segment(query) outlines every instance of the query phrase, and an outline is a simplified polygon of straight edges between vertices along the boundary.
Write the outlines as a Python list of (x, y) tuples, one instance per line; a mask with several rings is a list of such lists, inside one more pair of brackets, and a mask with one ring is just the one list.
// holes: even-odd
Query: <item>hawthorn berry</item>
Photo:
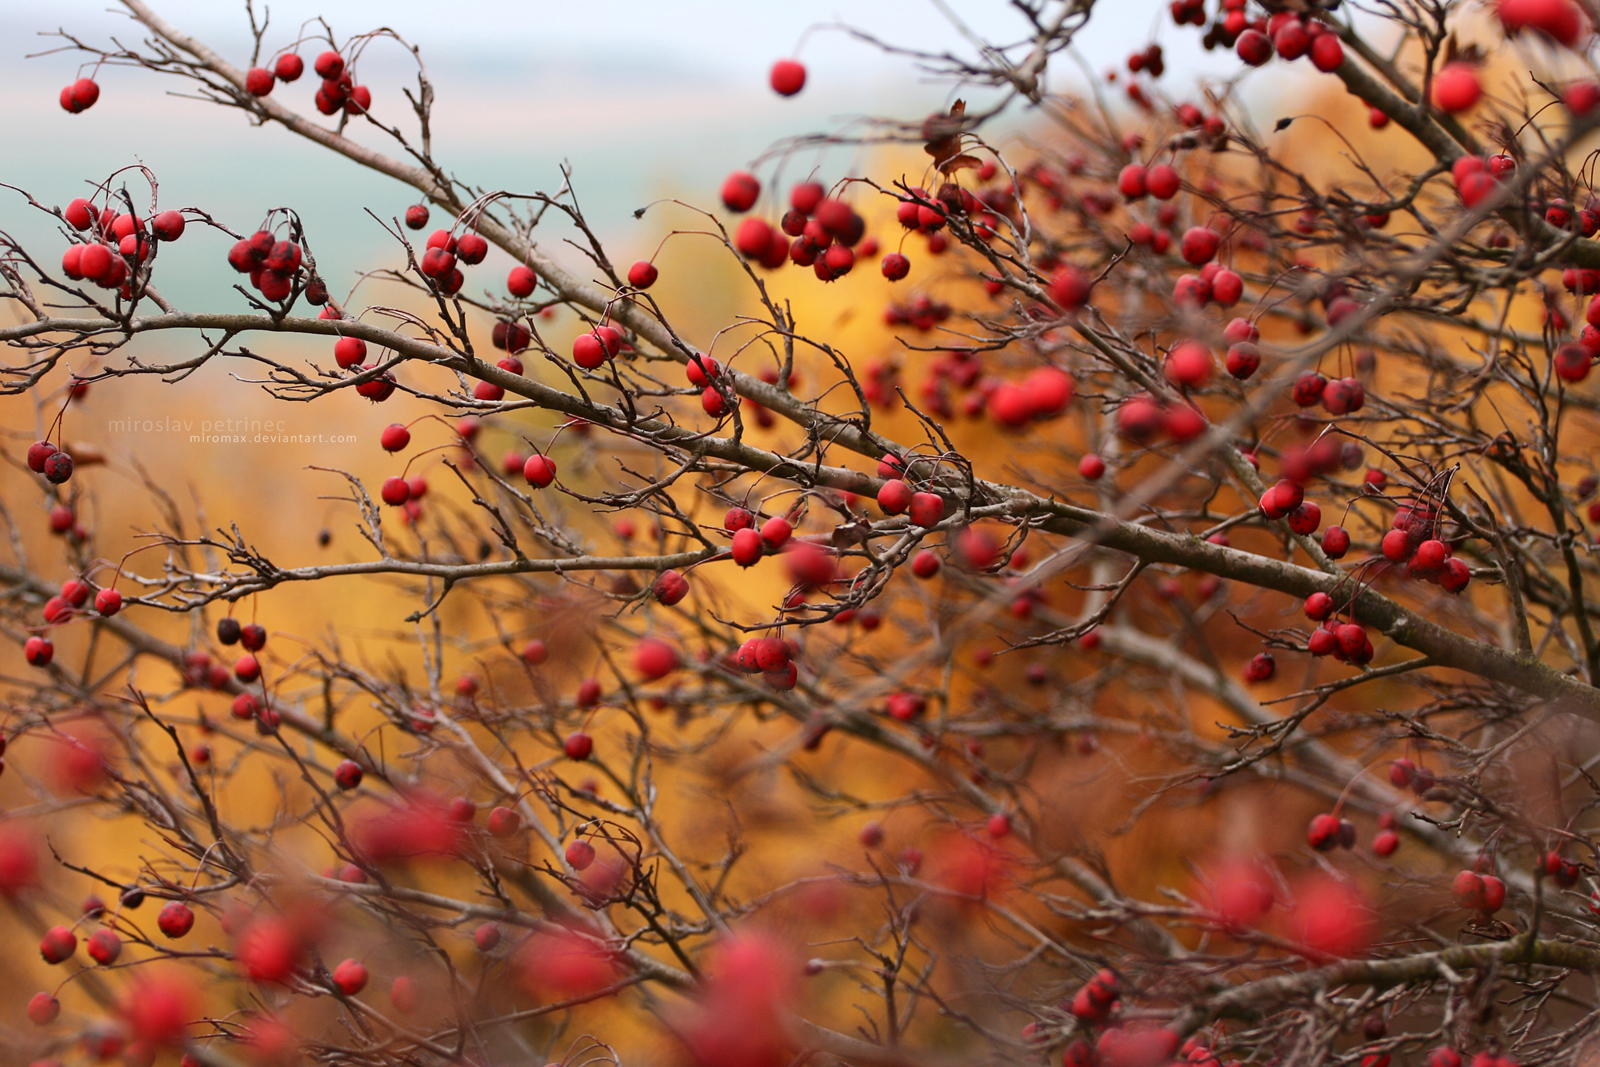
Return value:
[(1135, 163), (1130, 163), (1123, 168), (1119, 174), (1118, 181), (1118, 190), (1126, 200), (1132, 201), (1140, 199), (1147, 195), (1147, 171), (1142, 165)]
[(595, 858), (596, 851), (590, 843), (582, 839), (575, 839), (565, 847), (565, 860), (575, 871), (582, 871), (588, 868)]
[(1341, 823), (1338, 816), (1324, 813), (1314, 816), (1308, 828), (1307, 839), (1309, 845), (1319, 851), (1328, 851), (1338, 845), (1341, 829)]
[(688, 593), (689, 585), (686, 579), (675, 570), (668, 570), (661, 573), (652, 585), (652, 591), (658, 601), (665, 606), (671, 606), (680, 602)]
[(331, 976), (334, 984), (340, 992), (346, 996), (354, 996), (364, 989), (369, 979), (368, 969), (360, 961), (353, 959), (345, 959), (334, 968)]
[(122, 948), (122, 940), (113, 930), (103, 928), (90, 935), (86, 942), (87, 952), (94, 961), (103, 966), (112, 964), (119, 958)]
[(122, 597), (119, 591), (113, 588), (105, 588), (97, 592), (95, 596), (95, 608), (98, 614), (104, 617), (109, 617), (118, 613), (122, 605)]
[(63, 450), (58, 450), (48, 454), (43, 463), (43, 473), (47, 481), (53, 484), (62, 484), (71, 479), (74, 469), (74, 462), (70, 454)]
[(98, 100), (100, 89), (96, 82), (88, 78), (81, 78), (61, 90), (60, 99), (61, 106), (70, 113), (76, 114), (88, 109)]
[(923, 492), (919, 492), (912, 495), (908, 508), (908, 517), (914, 525), (929, 528), (937, 526), (945, 517), (945, 504), (943, 498), (936, 494)]
[(329, 50), (319, 54), (314, 61), (313, 68), (316, 74), (325, 81), (337, 81), (345, 71), (345, 60), (337, 51)]
[(60, 1001), (50, 993), (42, 991), (34, 994), (28, 1003), (26, 1010), (27, 1017), (36, 1025), (44, 1026), (54, 1021), (60, 1013)]
[(177, 939), (183, 937), (192, 929), (194, 922), (194, 912), (182, 901), (174, 900), (165, 904), (157, 916), (157, 926), (168, 939)]
[(763, 544), (760, 534), (752, 528), (747, 527), (736, 531), (733, 536), (731, 548), (732, 559), (742, 567), (749, 567), (758, 562), (763, 553)]
[(628, 281), (631, 286), (641, 290), (648, 289), (654, 284), (658, 277), (658, 270), (654, 264), (648, 261), (641, 260), (634, 263), (628, 271)]
[(508, 837), (514, 835), (521, 827), (521, 815), (510, 807), (498, 806), (492, 809), (485, 825), (488, 833), (495, 837)]
[(45, 962), (52, 965), (64, 962), (75, 953), (78, 941), (77, 937), (70, 928), (58, 925), (49, 929), (43, 936), (40, 943), (40, 953)]
[(1324, 533), (1322, 540), (1322, 546), (1324, 553), (1328, 555), (1330, 559), (1340, 559), (1348, 552), (1350, 541), (1348, 533), (1340, 526), (1335, 525), (1328, 528)]
[(749, 210), (754, 204), (760, 193), (760, 182), (751, 174), (744, 171), (736, 171), (726, 178), (721, 188), (720, 195), (723, 203), (730, 211), (741, 213)]
[(590, 735), (581, 731), (577, 731), (568, 735), (563, 744), (563, 751), (568, 758), (577, 761), (587, 760), (593, 751), (593, 741)]
[(271, 93), (275, 83), (275, 77), (272, 71), (262, 67), (253, 67), (246, 72), (245, 79), (245, 91), (254, 97), (263, 97)]
[(1260, 366), (1261, 359), (1259, 350), (1252, 342), (1240, 341), (1229, 346), (1225, 361), (1226, 369), (1231, 376), (1239, 380), (1248, 380)]
[(491, 951), (498, 946), (502, 938), (502, 932), (499, 924), (492, 922), (484, 922), (475, 929), (473, 936), (475, 945), (478, 951), (486, 953)]
[(788, 97), (798, 94), (805, 85), (807, 72), (803, 64), (793, 59), (781, 59), (773, 63), (769, 76), (769, 81), (773, 90), (782, 96)]
[(26, 661), (32, 666), (42, 668), (49, 665), (53, 657), (53, 645), (49, 639), (35, 635), (29, 637), (24, 644), (24, 653)]
[(347, 759), (340, 762), (334, 770), (334, 779), (339, 788), (347, 791), (357, 788), (361, 783), (364, 776), (364, 771), (360, 764), (352, 760)]

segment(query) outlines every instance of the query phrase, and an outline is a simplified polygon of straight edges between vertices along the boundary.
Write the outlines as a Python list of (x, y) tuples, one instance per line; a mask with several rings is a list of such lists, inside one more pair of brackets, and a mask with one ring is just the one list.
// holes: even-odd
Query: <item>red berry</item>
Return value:
[(1578, 44), (1584, 29), (1584, 19), (1578, 7), (1569, 0), (1499, 0), (1498, 14), (1505, 32), (1508, 36), (1519, 34), (1523, 29), (1533, 29), (1570, 48)]
[(44, 473), (45, 463), (49, 457), (58, 451), (55, 445), (47, 441), (39, 441), (29, 446), (27, 453), (27, 464), (31, 470), (37, 473)]
[(25, 1009), (29, 1019), (35, 1024), (41, 1026), (47, 1025), (52, 1022), (58, 1017), (60, 1010), (60, 1001), (50, 993), (41, 991), (33, 995)]
[(1344, 61), (1344, 52), (1341, 40), (1334, 33), (1325, 33), (1316, 37), (1312, 42), (1310, 49), (1310, 55), (1314, 66), (1321, 72), (1334, 72)]
[(347, 791), (357, 788), (361, 783), (364, 776), (364, 771), (360, 764), (352, 760), (347, 759), (340, 762), (334, 770), (334, 779), (339, 788)]
[(1332, 559), (1338, 559), (1343, 557), (1349, 549), (1350, 541), (1348, 533), (1341, 526), (1330, 526), (1324, 533), (1322, 541), (1323, 551)]
[(905, 511), (911, 502), (913, 494), (908, 484), (902, 480), (896, 478), (886, 480), (876, 496), (881, 510), (887, 515), (897, 515)]
[(1181, 188), (1181, 179), (1177, 171), (1169, 164), (1158, 164), (1148, 170), (1146, 177), (1146, 187), (1150, 195), (1161, 201), (1171, 200)]
[(105, 617), (109, 617), (118, 613), (122, 605), (122, 597), (119, 591), (113, 588), (107, 588), (99, 591), (95, 597), (95, 607), (98, 614)]
[(1174, 346), (1167, 356), (1165, 370), (1167, 378), (1175, 384), (1188, 388), (1195, 388), (1203, 385), (1210, 375), (1212, 364), (1211, 352), (1199, 342), (1187, 341)]
[(527, 458), (522, 467), (523, 476), (530, 484), (538, 488), (545, 488), (552, 484), (557, 472), (555, 463), (548, 455), (535, 454)]
[(1140, 199), (1147, 195), (1147, 171), (1142, 165), (1135, 163), (1130, 163), (1121, 170), (1118, 180), (1118, 189), (1125, 199), (1132, 201)]
[(538, 639), (532, 639), (525, 644), (520, 656), (526, 663), (536, 666), (542, 664), (548, 659), (548, 650), (545, 642)]
[(405, 425), (396, 423), (386, 426), (380, 436), (380, 445), (386, 451), (395, 452), (405, 449), (410, 443), (410, 431)]
[(340, 992), (347, 996), (353, 996), (362, 991), (369, 980), (369, 970), (360, 962), (354, 959), (345, 959), (333, 971), (331, 977)]
[(42, 668), (49, 665), (53, 657), (53, 645), (49, 639), (35, 635), (28, 638), (25, 642), (24, 647), (25, 659), (32, 666)]
[(257, 97), (262, 97), (268, 95), (274, 87), (275, 79), (273, 72), (262, 67), (253, 67), (245, 74), (245, 88), (248, 93)]
[(733, 536), (731, 549), (733, 560), (742, 567), (752, 567), (763, 555), (763, 544), (760, 534), (752, 528), (747, 527), (736, 531)]
[(316, 74), (325, 81), (336, 81), (345, 71), (345, 62), (342, 56), (335, 51), (329, 50), (318, 55), (314, 62), (313, 67)]
[(57, 925), (48, 930), (40, 941), (40, 953), (45, 962), (52, 965), (64, 962), (74, 954), (77, 946), (77, 937), (69, 928)]
[(590, 843), (581, 839), (576, 839), (569, 843), (565, 850), (565, 859), (569, 866), (578, 871), (583, 871), (591, 865), (597, 852)]
[(936, 494), (921, 492), (913, 494), (908, 508), (910, 521), (917, 526), (929, 528), (936, 526), (945, 517), (945, 506), (943, 498)]
[(1181, 254), (1184, 260), (1194, 266), (1200, 266), (1210, 262), (1220, 246), (1221, 236), (1213, 230), (1206, 227), (1193, 227), (1184, 233), (1181, 244)]
[(1476, 67), (1466, 62), (1453, 62), (1447, 64), (1435, 74), (1432, 87), (1433, 103), (1442, 110), (1452, 114), (1464, 112), (1473, 107), (1482, 95), (1482, 88)]
[(342, 368), (348, 369), (364, 362), (367, 350), (365, 342), (359, 338), (351, 337), (340, 337), (334, 344), (334, 354), (337, 364)]
[(1462, 870), (1453, 878), (1451, 892), (1458, 906), (1468, 910), (1481, 910), (1485, 902), (1485, 884), (1482, 876), (1471, 870)]
[(721, 200), (730, 211), (741, 213), (750, 209), (754, 204), (760, 193), (760, 183), (752, 174), (742, 171), (737, 171), (727, 176), (721, 189)]
[(1338, 843), (1339, 827), (1339, 818), (1331, 814), (1320, 814), (1312, 818), (1307, 835), (1308, 845), (1319, 851), (1329, 851)]
[(577, 761), (587, 760), (592, 753), (593, 745), (592, 737), (580, 730), (569, 735), (563, 743), (563, 751), (568, 758)]
[(687, 595), (689, 588), (687, 580), (675, 570), (668, 570), (661, 573), (653, 584), (653, 592), (659, 602), (666, 606), (675, 605)]
[(1049, 295), (1063, 310), (1071, 312), (1082, 308), (1086, 303), (1090, 294), (1092, 281), (1088, 274), (1079, 268), (1069, 265), (1059, 269), (1050, 281)]
[(1306, 54), (1311, 45), (1311, 37), (1305, 26), (1297, 16), (1280, 25), (1272, 37), (1272, 43), (1277, 52), (1283, 59), (1292, 61)]
[(658, 278), (658, 271), (653, 263), (641, 260), (634, 263), (630, 268), (628, 274), (629, 285), (642, 290), (650, 288)]
[(519, 264), (511, 269), (507, 281), (507, 289), (514, 297), (525, 298), (532, 294), (537, 284), (537, 276), (531, 267)]
[(786, 97), (795, 95), (803, 89), (806, 79), (806, 69), (798, 60), (788, 59), (780, 59), (773, 64), (770, 72), (769, 81), (775, 92)]
[(406, 479), (399, 476), (389, 476), (382, 485), (381, 496), (385, 504), (397, 507), (405, 504), (410, 498), (410, 488)]
[(475, 945), (480, 952), (489, 952), (498, 946), (502, 938), (502, 932), (500, 926), (493, 922), (485, 922), (476, 928), (473, 935)]
[(286, 83), (295, 82), (304, 72), (304, 62), (302, 57), (295, 53), (286, 53), (279, 56), (274, 65), (273, 71), (277, 79)]
[(1248, 65), (1256, 67), (1262, 66), (1271, 59), (1273, 52), (1273, 43), (1265, 34), (1253, 29), (1249, 29), (1240, 34), (1235, 44), (1235, 50), (1240, 59)]
[(1239, 380), (1247, 380), (1256, 372), (1261, 362), (1259, 350), (1254, 344), (1247, 341), (1239, 341), (1228, 348), (1225, 364), (1230, 375)]

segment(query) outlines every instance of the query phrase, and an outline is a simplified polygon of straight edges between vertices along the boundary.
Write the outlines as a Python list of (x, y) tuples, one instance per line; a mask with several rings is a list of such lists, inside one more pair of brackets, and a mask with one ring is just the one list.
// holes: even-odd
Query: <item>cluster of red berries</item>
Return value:
[(782, 691), (793, 689), (797, 681), (797, 666), (795, 660), (799, 653), (799, 646), (794, 642), (773, 636), (747, 639), (737, 650), (733, 659), (733, 667), (741, 673), (750, 674), (763, 674), (770, 687)]
[[(906, 303), (892, 303), (885, 308), (884, 323), (891, 327), (905, 325), (921, 332), (931, 331), (949, 318), (953, 311), (948, 303), (937, 300), (925, 294), (919, 294)], [(867, 400), (876, 403), (870, 393)]]
[(960, 395), (960, 412), (970, 418), (987, 416), (1004, 429), (1019, 430), (1035, 422), (1055, 419), (1066, 412), (1075, 394), (1075, 382), (1067, 372), (1054, 366), (1037, 368), (1019, 381), (1008, 380), (995, 375), (983, 373), (983, 364), (977, 354), (969, 351), (952, 351), (933, 361), (918, 388), (927, 410), (940, 417), (953, 418), (957, 410), (952, 401), (952, 390)]
[(1163, 435), (1178, 444), (1190, 441), (1204, 433), (1208, 424), (1203, 414), (1196, 408), (1184, 402), (1166, 405), (1146, 394), (1141, 393), (1128, 398), (1117, 408), (1117, 429), (1122, 435), (1137, 444), (1148, 445)]
[[(1465, 155), (1457, 159), (1451, 166), (1452, 178), (1459, 198), (1466, 208), (1476, 208), (1498, 188), (1499, 183), (1509, 179), (1514, 175), (1516, 165), (1512, 157), (1503, 153), (1486, 157)], [(1555, 225), (1567, 228), (1573, 221), (1565, 201), (1554, 201), (1547, 213), (1547, 218)], [(1580, 225), (1587, 226), (1591, 219), (1579, 219)], [(1592, 220), (1600, 227), (1600, 215)]]
[(1317, 371), (1309, 370), (1300, 374), (1291, 386), (1291, 398), (1296, 405), (1303, 408), (1319, 404), (1331, 415), (1340, 416), (1361, 410), (1365, 402), (1365, 389), (1363, 383), (1356, 377), (1347, 377), (1330, 380)]
[(441, 294), (449, 296), (459, 292), (464, 282), (464, 276), (458, 264), (474, 265), (482, 262), (489, 251), (488, 241), (477, 233), (469, 231), (456, 236), (449, 230), (437, 229), (428, 237), (423, 255), (418, 266), (420, 271)]
[(807, 72), (805, 66), (795, 59), (786, 58), (775, 61), (769, 72), (769, 83), (775, 92), (782, 96), (788, 97), (796, 95), (805, 87)]
[(60, 215), (73, 229), (86, 233), (85, 240), (69, 246), (62, 258), (63, 273), (72, 280), (88, 280), (105, 289), (117, 290), (124, 299), (132, 297), (132, 276), (154, 257), (158, 242), (178, 240), (185, 230), (185, 219), (179, 211), (170, 209), (159, 212), (147, 224), (133, 213), (120, 213), (108, 206), (97, 211), (89, 200), (77, 198)]
[[(865, 221), (848, 203), (828, 196), (820, 182), (806, 182), (795, 185), (790, 193), (790, 210), (785, 213), (778, 229), (758, 217), (743, 220), (734, 234), (734, 245), (742, 255), (772, 271), (790, 260), (800, 266), (811, 266), (819, 279), (830, 282), (852, 271), (858, 254), (869, 255), (876, 251), (876, 241), (864, 242)], [(749, 211), (759, 196), (760, 185), (748, 172), (735, 172), (724, 183), (721, 194), (724, 205), (733, 212)]]
[[(736, 506), (725, 512), (724, 529), (732, 534), (730, 557), (741, 567), (747, 568), (755, 565), (765, 554), (780, 552), (790, 543), (793, 531), (792, 524), (782, 516), (770, 517), (757, 528), (755, 515), (746, 508)], [(833, 576), (830, 563), (829, 580)]]
[(249, 275), (250, 284), (269, 301), (284, 302), (293, 294), (297, 281), (305, 281), (304, 291), (307, 301), (315, 305), (326, 304), (328, 297), (325, 285), (302, 272), (304, 254), (300, 245), (291, 239), (279, 239), (271, 230), (261, 229), (247, 238), (237, 241), (228, 252), (228, 262), (236, 272)]
[[(71, 478), (75, 468), (74, 460), (69, 453), (46, 440), (36, 442), (29, 446), (26, 456), (26, 463), (30, 470), (44, 475), (48, 482), (58, 485), (65, 483)], [(52, 515), (52, 526), (56, 525)]]
[(1450, 545), (1437, 537), (1437, 514), (1429, 505), (1418, 505), (1397, 507), (1391, 530), (1385, 533), (1381, 543), (1382, 554), (1390, 563), (1406, 566), (1411, 575), (1439, 585), (1448, 592), (1459, 593), (1470, 583), (1470, 572), (1465, 562), (1451, 555)]
[[(353, 116), (364, 114), (371, 108), (372, 96), (367, 86), (355, 84), (345, 60), (337, 51), (327, 50), (317, 56), (312, 67), (322, 82), (315, 94), (314, 103), (320, 113), (331, 116), (340, 112)], [(299, 79), (304, 71), (304, 61), (300, 55), (291, 52), (279, 55), (272, 68), (253, 67), (245, 74), (245, 89), (250, 95), (260, 98), (270, 94), (278, 81), (291, 83)]]
[(1318, 71), (1329, 72), (1337, 70), (1344, 61), (1343, 45), (1332, 28), (1319, 20), (1307, 18), (1299, 13), (1281, 11), (1267, 18), (1248, 20), (1243, 11), (1243, 0), (1228, 0), (1235, 5), (1221, 24), (1235, 35), (1232, 42), (1238, 57), (1249, 66), (1258, 67), (1267, 63), (1275, 54), (1289, 62), (1308, 55)]

